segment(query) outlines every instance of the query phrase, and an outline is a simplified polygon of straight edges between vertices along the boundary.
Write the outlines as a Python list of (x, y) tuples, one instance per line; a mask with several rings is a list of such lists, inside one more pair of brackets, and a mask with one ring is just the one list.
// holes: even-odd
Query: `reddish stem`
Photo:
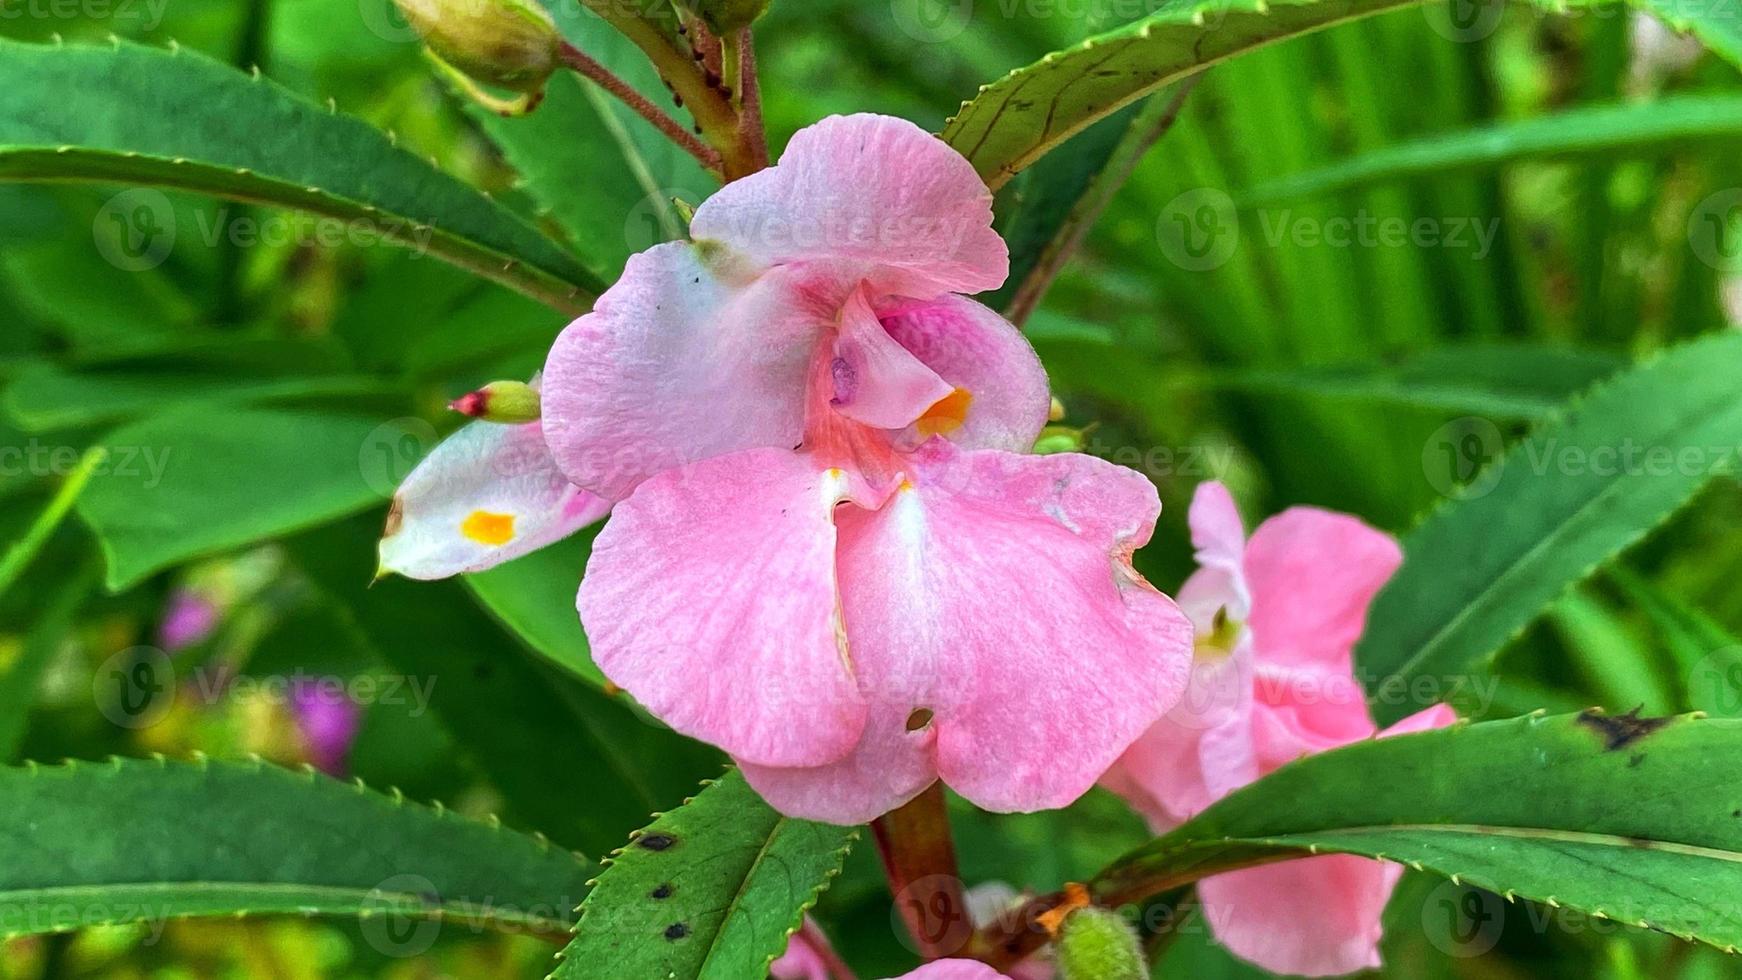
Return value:
[(752, 29), (746, 26), (739, 33), (736, 44), (739, 61), (738, 77), (740, 112), (740, 134), (753, 163), (760, 169), (769, 165), (769, 156), (762, 109), (759, 78)]
[(963, 950), (974, 935), (956, 862), (942, 784), (937, 782), (902, 807), (874, 821), (871, 825), (898, 913), (915, 943), (915, 947), (927, 960), (951, 956)]
[(600, 63), (565, 41), (560, 50), (561, 58), (566, 66), (603, 88), (653, 125), (662, 133), (710, 169), (718, 170), (722, 167), (720, 154), (707, 146), (691, 132), (648, 100)]

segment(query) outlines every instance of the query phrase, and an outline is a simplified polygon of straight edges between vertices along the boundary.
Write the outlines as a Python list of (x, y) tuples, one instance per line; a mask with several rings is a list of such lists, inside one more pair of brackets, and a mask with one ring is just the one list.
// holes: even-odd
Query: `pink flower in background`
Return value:
[(215, 601), (201, 591), (187, 586), (174, 589), (165, 607), (158, 629), (158, 644), (166, 653), (175, 653), (203, 642), (213, 634), (221, 618), (221, 611)]
[(559, 338), (546, 365), (543, 426), (557, 465), (576, 484), (619, 504), (596, 543), (577, 603), (599, 667), (673, 728), (726, 749), (770, 804), (790, 815), (846, 824), (868, 821), (905, 802), (939, 778), (982, 808), (998, 811), (1049, 809), (1074, 801), (1180, 694), (1189, 662), (1190, 623), (1130, 567), (1130, 553), (1149, 539), (1160, 504), (1142, 475), (1084, 455), (1027, 456), (1051, 403), (1039, 359), (1015, 328), (987, 308), (952, 294), (996, 287), (1007, 273), (1007, 250), (991, 228), (990, 194), (967, 162), (934, 137), (897, 118), (856, 116), (827, 120), (796, 135), (779, 165), (731, 184), (695, 212), (692, 243), (663, 244), (632, 259), (621, 281)]
[(986, 964), (970, 960), (946, 959), (929, 963), (903, 976), (900, 980), (1012, 980)]
[(431, 452), (398, 488), (379, 548), (381, 571), (426, 581), (480, 571), (554, 543), (601, 519), (610, 509), (607, 502), (570, 484), (552, 461), (540, 423), (508, 424), (479, 421), (466, 425)]
[(291, 694), (291, 711), (312, 765), (332, 776), (344, 776), (348, 768), (347, 759), (362, 722), (362, 708), (341, 690), (327, 690), (319, 683), (294, 684)]
[[(1445, 726), (1456, 719), (1450, 708), (1439, 704), (1378, 733), (1352, 669), (1352, 653), (1373, 598), (1402, 561), (1394, 540), (1351, 517), (1311, 508), (1294, 508), (1263, 523), (1248, 541), (1231, 495), (1219, 482), (1199, 486), (1189, 515), (1200, 568), (1180, 590), (1179, 602), (1196, 627), (1198, 653), (1185, 699), (1128, 750), (1103, 782), (1145, 814), (1158, 832), (1175, 826), (1230, 792), (1300, 757), (1369, 738)], [(1235, 954), (1274, 972), (1317, 976), (1343, 974), (1379, 966), (1380, 916), (1402, 869), (1394, 864), (1341, 855), (1308, 858), (1213, 876), (1199, 883), (1198, 892), (1213, 934)]]

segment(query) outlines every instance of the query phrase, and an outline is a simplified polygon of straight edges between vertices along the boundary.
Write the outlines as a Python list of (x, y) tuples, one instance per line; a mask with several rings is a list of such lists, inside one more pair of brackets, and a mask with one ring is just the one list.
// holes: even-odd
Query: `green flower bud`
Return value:
[(491, 383), (452, 402), (449, 407), (462, 414), (486, 421), (501, 423), (524, 423), (539, 420), (541, 413), (541, 398), (538, 391), (525, 383), (510, 381), (499, 381)]
[(1034, 454), (1045, 455), (1081, 451), (1085, 443), (1087, 430), (1057, 425), (1048, 425), (1042, 429), (1033, 448)]
[(470, 79), (517, 92), (537, 93), (558, 65), (561, 38), (549, 14), (534, 0), (394, 0), (397, 7), (435, 56)]
[(688, 5), (696, 15), (700, 17), (714, 34), (723, 37), (749, 26), (769, 9), (773, 0), (689, 0)]
[(1135, 930), (1118, 913), (1100, 907), (1088, 906), (1073, 911), (1064, 919), (1056, 941), (1056, 959), (1059, 980), (1147, 980), (1149, 974)]

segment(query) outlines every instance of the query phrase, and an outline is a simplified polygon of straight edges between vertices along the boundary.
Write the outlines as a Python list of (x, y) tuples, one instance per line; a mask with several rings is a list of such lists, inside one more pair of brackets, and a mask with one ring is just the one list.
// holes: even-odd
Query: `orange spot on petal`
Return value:
[(513, 540), (515, 519), (513, 515), (500, 514), (479, 510), (473, 512), (465, 518), (460, 527), (461, 533), (472, 541), (489, 546), (499, 546)]
[(972, 393), (963, 388), (957, 388), (931, 406), (915, 423), (917, 431), (922, 437), (951, 434), (961, 427), (972, 402)]

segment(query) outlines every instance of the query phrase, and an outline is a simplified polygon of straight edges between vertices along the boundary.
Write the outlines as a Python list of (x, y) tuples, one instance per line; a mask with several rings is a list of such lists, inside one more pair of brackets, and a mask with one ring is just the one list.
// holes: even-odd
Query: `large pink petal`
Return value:
[(1270, 519), (1255, 531), (1246, 549), (1245, 572), (1251, 590), (1253, 607), (1249, 621), (1261, 663), (1323, 669), (1340, 675), (1351, 673), (1351, 649), (1363, 630), (1370, 602), (1401, 563), (1401, 552), (1394, 539), (1353, 517), (1299, 506)]
[(817, 467), (809, 457), (783, 450), (755, 449), (667, 471), (643, 483), (598, 535), (577, 604), (599, 668), (668, 725), (748, 761), (772, 766), (813, 766), (838, 760), (854, 747), (865, 724), (866, 709), (856, 692), (842, 630), (835, 580), (835, 506), (850, 495), (846, 476)]
[(667, 243), (631, 258), (621, 280), (602, 296), (593, 311), (568, 325), (551, 349), (544, 372), (543, 413), (546, 435), (559, 466), (576, 483), (613, 500), (625, 498), (639, 482), (662, 470), (752, 447), (795, 447), (803, 432), (806, 377), (817, 343), (831, 331), (837, 314), (829, 299), (807, 293), (793, 270), (777, 269), (750, 278), (717, 250), (685, 243)]
[(928, 963), (896, 980), (1005, 980), (1005, 976), (986, 964), (971, 960), (945, 959)]
[(843, 308), (831, 366), (835, 409), (851, 419), (880, 429), (899, 429), (909, 425), (954, 389), (938, 374), (896, 341), (879, 321), (862, 292), (856, 290)]
[(982, 304), (955, 295), (928, 301), (903, 301), (878, 310), (884, 326), (893, 338), (964, 395), (948, 407), (956, 410), (937, 414), (919, 424), (909, 438), (916, 443), (933, 434), (941, 434), (963, 448), (1029, 452), (1048, 419), (1051, 400), (1046, 372), (1031, 345), (1015, 326)]
[(788, 816), (846, 826), (864, 824), (907, 803), (938, 778), (933, 756), (936, 736), (932, 727), (909, 732), (907, 722), (911, 708), (885, 699), (874, 703), (859, 744), (841, 761), (814, 767), (765, 767), (737, 760), (748, 782), (773, 808)]
[(830, 117), (795, 134), (777, 165), (731, 183), (701, 205), (690, 226), (693, 238), (719, 242), (766, 265), (831, 261), (839, 274), (871, 282), (875, 292), (930, 299), (947, 292), (975, 293), (1000, 286), (1008, 274), (1008, 251), (992, 228), (991, 193), (968, 162), (946, 144), (910, 122), (892, 117), (861, 114)]
[(379, 545), (381, 570), (416, 579), (431, 580), (486, 569), (553, 543), (604, 517), (611, 504), (569, 483), (552, 461), (538, 422), (515, 426), (473, 421), (440, 444), (398, 488), (386, 532)]
[(1334, 976), (1378, 967), (1383, 910), (1403, 869), (1393, 864), (1345, 855), (1329, 855), (1290, 861), (1212, 876), (1198, 882), (1198, 894), (1212, 934), (1235, 955), (1275, 973), (1311, 976)]
[(873, 699), (931, 712), (939, 773), (947, 784), (981, 807), (997, 811), (1027, 811), (1064, 806), (1086, 791), (1128, 745), (1178, 699), (1190, 659), (1190, 626), (1172, 603), (1131, 571), (1127, 555), (1149, 537), (1159, 505), (1153, 487), (1141, 475), (1084, 455), (1025, 456), (987, 451), (961, 454), (936, 439), (914, 458), (914, 479), (875, 513), (856, 511), (841, 514), (840, 578), (847, 629), (863, 684)]

